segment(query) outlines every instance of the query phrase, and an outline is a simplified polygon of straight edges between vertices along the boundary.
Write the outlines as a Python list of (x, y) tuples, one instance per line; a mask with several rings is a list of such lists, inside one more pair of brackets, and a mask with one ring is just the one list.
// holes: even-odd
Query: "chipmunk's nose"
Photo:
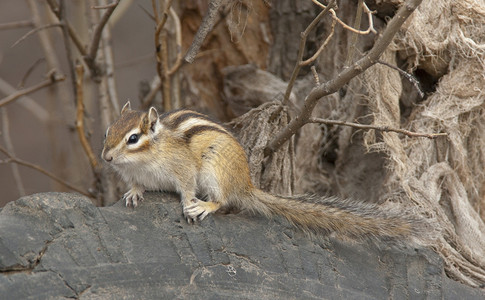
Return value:
[(103, 150), (101, 157), (102, 155), (102, 159), (103, 159), (107, 162), (111, 162), (113, 160), (113, 156), (109, 154), (105, 151)]

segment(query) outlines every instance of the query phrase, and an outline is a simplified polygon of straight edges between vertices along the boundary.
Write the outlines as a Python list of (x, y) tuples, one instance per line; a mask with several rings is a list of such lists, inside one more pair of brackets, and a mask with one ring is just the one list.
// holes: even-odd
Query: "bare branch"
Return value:
[(310, 64), (314, 62), (318, 57), (324, 49), (327, 46), (334, 34), (335, 30), (336, 21), (334, 20), (331, 25), (331, 30), (325, 41), (324, 41), (320, 47), (314, 55), (308, 59), (300, 62), (300, 66), (305, 66)]
[(95, 29), (91, 43), (89, 47), (89, 50), (85, 59), (88, 66), (91, 65), (89, 69), (94, 70), (94, 62), (96, 59), (97, 53), (102, 35), (102, 32), (110, 17), (116, 8), (120, 1), (121, 0), (116, 0), (113, 4), (108, 5), (107, 9), (101, 18)]
[[(160, 20), (157, 13), (156, 9), (156, 5), (155, 4), (153, 10), (154, 8), (155, 19), (157, 23), (155, 34), (155, 38), (158, 39), (162, 29), (163, 29), (166, 22), (168, 18), (170, 8), (173, 1), (174, 0), (168, 0), (166, 4), (165, 9), (162, 16), (162, 19)], [(155, 2), (154, 0), (153, 1), (152, 3), (156, 3)]]
[(281, 130), (269, 143), (265, 151), (265, 155), (268, 155), (276, 150), (292, 136), (306, 123), (310, 117), (317, 102), (323, 97), (337, 92), (338, 90), (352, 79), (363, 72), (368, 68), (376, 63), (381, 55), (391, 42), (398, 31), (414, 10), (418, 7), (422, 0), (407, 0), (399, 9), (393, 18), (389, 22), (386, 28), (371, 50), (363, 57), (351, 66), (340, 72), (335, 78), (320, 85), (314, 88), (306, 98), (302, 108), (298, 116), (293, 119), (288, 126)]
[(0, 162), (1, 163), (10, 163), (10, 162), (25, 166), (33, 169), (49, 177), (59, 183), (72, 190), (84, 195), (88, 197), (92, 197), (90, 194), (74, 186), (60, 178), (54, 174), (44, 169), (40, 166), (30, 163), (21, 159), (17, 158), (1, 146), (0, 147), (0, 152), (4, 153), (8, 158), (8, 159)]
[(62, 20), (61, 12), (59, 7), (56, 1), (54, 0), (46, 0), (51, 10), (57, 18), (61, 24), (64, 24), (67, 28), (68, 33), (71, 39), (79, 52), (80, 52), (82, 56), (86, 56), (87, 52), (80, 38), (76, 32), (74, 30), (67, 20)]
[[(282, 102), (284, 106), (287, 105), (295, 81), (302, 66), (302, 62), (307, 38), (309, 34), (315, 27), (323, 17), (331, 8), (334, 4), (336, 0), (332, 0), (314, 19), (307, 27), (304, 32), (301, 33), (301, 37), (298, 51), (296, 63), (291, 76)], [(326, 40), (320, 48), (323, 49), (328, 42)], [(329, 37), (333, 36), (333, 29)], [(320, 50), (316, 52), (320, 52)], [(329, 40), (329, 38), (326, 39)]]
[[(372, 16), (373, 12), (369, 9), (365, 3), (363, 3), (364, 12), (366, 13), (368, 17), (369, 27), (367, 30), (363, 31), (354, 28), (348, 25), (339, 18), (338, 18), (334, 9), (330, 9), (330, 11), (334, 20), (335, 20), (340, 24), (346, 29), (352, 32), (359, 34), (365, 35), (370, 33), (371, 32), (375, 34), (377, 33), (374, 28), (373, 25), (373, 21)], [(325, 9), (325, 8), (329, 6), (326, 6), (322, 4), (317, 0), (312, 0), (312, 2)]]
[(75, 69), (76, 71), (76, 98), (77, 104), (76, 123), (76, 127), (81, 144), (90, 162), (94, 174), (98, 174), (99, 163), (85, 135), (84, 122), (84, 101), (83, 84), (84, 68), (82, 64), (77, 64)]
[(441, 136), (447, 136), (447, 133), (419, 133), (410, 131), (403, 129), (398, 129), (385, 126), (378, 126), (362, 124), (335, 120), (331, 120), (319, 118), (310, 118), (306, 123), (317, 123), (331, 125), (335, 125), (348, 126), (359, 129), (366, 130), (376, 130), (386, 132), (394, 132), (406, 135), (410, 137), (422, 137), (430, 139), (434, 139)]
[(31, 74), (36, 68), (37, 66), (46, 61), (46, 59), (44, 58), (39, 58), (31, 65), (22, 78), (17, 86), (18, 88), (22, 88), (25, 86), (25, 82)]
[(315, 67), (316, 66), (312, 66), (311, 68), (312, 74), (314, 78), (315, 82), (317, 86), (320, 85), (320, 79)]
[(421, 88), (419, 81), (411, 74), (395, 66), (380, 60), (379, 59), (378, 63), (384, 65), (393, 69), (397, 71), (403, 76), (411, 82), (418, 92), (419, 96), (422, 98), (424, 97), (424, 93)]
[(39, 27), (33, 29), (25, 34), (14, 43), (11, 47), (12, 48), (14, 47), (21, 42), (31, 35), (41, 30), (53, 27), (60, 27), (63, 25), (59, 23), (54, 23), (56, 24), (49, 24)]
[(195, 34), (194, 39), (185, 56), (185, 62), (192, 63), (200, 49), (201, 46), (207, 35), (212, 29), (217, 20), (217, 16), (219, 8), (224, 0), (211, 0), (209, 3), (208, 12), (204, 17), (201, 24), (198, 29), (197, 33)]
[[(40, 105), (31, 98), (27, 96), (22, 96), (18, 99), (17, 103), (22, 106), (27, 110), (41, 122), (48, 122), (49, 118), (48, 111), (44, 107)], [(0, 78), (0, 92), (1, 92), (7, 95), (17, 93), (19, 90), (15, 88), (7, 82), (4, 79)]]
[(48, 76), (49, 78), (44, 81), (37, 84), (29, 88), (24, 89), (20, 90), (15, 93), (8, 96), (0, 100), (0, 107), (9, 103), (21, 97), (34, 92), (43, 88), (54, 84), (60, 81), (66, 80), (64, 79), (66, 78), (62, 75), (57, 75), (54, 70), (50, 72), (49, 72)]

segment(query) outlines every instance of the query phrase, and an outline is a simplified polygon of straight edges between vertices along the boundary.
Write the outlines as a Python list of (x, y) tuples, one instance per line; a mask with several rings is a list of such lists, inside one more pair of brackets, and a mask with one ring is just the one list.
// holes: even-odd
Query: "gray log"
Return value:
[(398, 249), (384, 245), (351, 244), (326, 237), (309, 237), (277, 220), (270, 220), (241, 213), (210, 216), (198, 225), (188, 225), (183, 218), (176, 194), (146, 193), (145, 200), (136, 210), (125, 208), (120, 202), (111, 207), (97, 208), (86, 198), (75, 194), (57, 193), (45, 193), (25, 197), (10, 203), (0, 211), (0, 299), (84, 298), (90, 299), (269, 299), (484, 299), (485, 295), (482, 291), (465, 286), (450, 279), (444, 274), (442, 260), (429, 249)]

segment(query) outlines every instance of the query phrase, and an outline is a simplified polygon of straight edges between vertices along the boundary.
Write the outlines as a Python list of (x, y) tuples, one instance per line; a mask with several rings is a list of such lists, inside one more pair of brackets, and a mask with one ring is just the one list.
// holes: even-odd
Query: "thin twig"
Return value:
[(204, 17), (201, 24), (198, 29), (195, 35), (192, 43), (186, 53), (184, 58), (186, 62), (191, 63), (193, 62), (196, 56), (199, 51), (201, 46), (207, 35), (212, 29), (216, 22), (219, 9), (223, 0), (212, 0), (209, 2), (208, 11)]
[(381, 60), (376, 61), (380, 64), (384, 65), (398, 71), (399, 73), (411, 82), (418, 92), (419, 96), (422, 98), (424, 97), (424, 93), (421, 88), (419, 81), (416, 78), (416, 77), (409, 73), (395, 66), (385, 62)]
[(154, 7), (154, 12), (156, 16), (157, 26), (156, 25), (155, 35), (156, 43), (160, 34), (162, 29), (163, 29), (168, 18), (170, 8), (173, 1), (174, 0), (168, 0), (166, 4), (165, 9), (162, 15), (162, 19), (159, 20), (159, 18), (156, 9), (156, 4)]
[[(332, 0), (314, 19), (301, 34), (301, 37), (297, 57), (294, 68), (286, 89), (284, 97), (282, 103), (283, 105), (287, 105), (296, 79), (302, 66), (301, 63), (303, 59), (303, 56), (306, 44), (306, 41), (309, 34), (315, 27), (323, 17), (331, 8), (334, 4), (336, 0)], [(333, 35), (333, 30), (330, 34)]]
[[(330, 9), (333, 18), (339, 23), (346, 29), (355, 33), (363, 35), (369, 34), (371, 32), (375, 34), (377, 33), (373, 26), (373, 21), (372, 16), (373, 12), (369, 9), (365, 3), (363, 3), (364, 12), (368, 15), (368, 19), (369, 25), (368, 29), (364, 31), (356, 29), (351, 26), (348, 25), (339, 18), (338, 18), (334, 9)], [(312, 0), (312, 2), (316, 4), (322, 8), (324, 8), (329, 7), (324, 5), (317, 0)]]
[(0, 147), (0, 152), (4, 153), (8, 158), (7, 160), (0, 161), (0, 163), (14, 163), (28, 167), (33, 169), (49, 177), (59, 183), (72, 190), (84, 195), (88, 197), (93, 197), (90, 194), (74, 186), (52, 173), (35, 164), (30, 163), (21, 159), (17, 158), (1, 146)]
[(84, 122), (84, 100), (83, 85), (84, 68), (82, 64), (77, 64), (75, 69), (76, 71), (76, 92), (77, 90), (76, 97), (77, 106), (76, 121), (76, 127), (81, 144), (90, 162), (93, 173), (98, 174), (99, 163), (85, 135)]
[[(11, 140), (9, 120), (6, 106), (0, 109), (2, 117), (2, 133), (5, 144), (9, 152), (15, 155), (15, 152), (12, 140)], [(18, 190), (19, 196), (23, 196), (26, 195), (24, 186), (19, 170), (18, 165), (12, 164), (11, 166), (12, 174)]]
[[(101, 18), (95, 29), (89, 48), (89, 50), (85, 59), (91, 71), (96, 70), (94, 63), (95, 62), (103, 30), (109, 19), (112, 14), (116, 8), (120, 1), (121, 0), (117, 0), (109, 6)], [(99, 75), (98, 73), (93, 75)]]
[(336, 21), (334, 19), (331, 25), (331, 30), (325, 41), (322, 44), (315, 54), (311, 57), (304, 61), (302, 61), (300, 62), (300, 66), (305, 66), (310, 64), (314, 62), (318, 57), (324, 49), (327, 46), (334, 34), (335, 30)]
[[(28, 111), (42, 123), (47, 123), (50, 119), (48, 111), (46, 108), (40, 105), (28, 96), (21, 96), (18, 100), (18, 104)], [(7, 95), (12, 94), (18, 92), (18, 89), (15, 88), (7, 82), (4, 79), (0, 78), (0, 92)]]
[(341, 71), (335, 78), (320, 85), (314, 88), (307, 96), (300, 112), (291, 122), (270, 140), (264, 152), (266, 156), (275, 151), (296, 133), (302, 126), (306, 124), (312, 113), (315, 106), (322, 97), (335, 93), (352, 79), (363, 72), (368, 68), (376, 63), (382, 54), (391, 42), (396, 34), (400, 29), (403, 24), (423, 0), (407, 0), (399, 9), (380, 36), (370, 51), (363, 57), (351, 66)]
[(30, 20), (26, 20), (22, 21), (18, 21), (0, 24), (0, 30), (17, 29), (17, 28), (30, 27), (34, 26), (33, 22)]
[(406, 135), (410, 137), (422, 137), (430, 139), (434, 139), (441, 136), (447, 136), (447, 133), (418, 133), (403, 129), (392, 128), (387, 126), (380, 126), (361, 124), (335, 120), (331, 120), (319, 118), (310, 118), (306, 123), (317, 123), (331, 125), (335, 125), (348, 126), (359, 129), (366, 130), (376, 130), (384, 132), (394, 132)]
[(68, 33), (71, 39), (79, 52), (82, 56), (86, 56), (87, 52), (84, 45), (81, 40), (81, 39), (73, 28), (67, 20), (62, 20), (61, 14), (57, 1), (53, 0), (46, 0), (46, 1), (50, 8), (61, 24), (64, 24), (67, 28)]
[(320, 81), (319, 76), (316, 70), (316, 67), (314, 66), (311, 67), (312, 74), (314, 78), (315, 82), (317, 86), (320, 85)]
[(46, 61), (46, 59), (42, 57), (38, 59), (28, 68), (28, 69), (22, 78), (17, 86), (19, 88), (23, 88), (25, 85), (25, 83), (28, 78), (31, 74), (36, 68), (37, 66)]
[(54, 27), (60, 27), (63, 25), (59, 23), (55, 23), (53, 24), (47, 24), (43, 26), (35, 28), (31, 30), (25, 34), (20, 38), (13, 44), (12, 44), (11, 48), (13, 48), (18, 44), (24, 40), (31, 35), (32, 35), (41, 30)]
[(31, 87), (17, 91), (17, 92), (6, 97), (0, 100), (0, 107), (9, 103), (21, 97), (34, 92), (43, 88), (54, 84), (60, 81), (66, 80), (64, 79), (66, 78), (62, 75), (57, 75), (54, 70), (48, 73), (48, 79), (37, 84)]

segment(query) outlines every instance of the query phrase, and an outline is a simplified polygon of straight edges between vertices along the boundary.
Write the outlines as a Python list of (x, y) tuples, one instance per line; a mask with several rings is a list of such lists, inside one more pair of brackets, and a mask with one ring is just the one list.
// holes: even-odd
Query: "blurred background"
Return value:
[[(30, 94), (2, 107), (2, 124), (1, 133), (2, 145), (6, 135), (6, 123), (15, 155), (23, 160), (37, 164), (67, 180), (78, 187), (86, 189), (92, 185), (93, 177), (92, 172), (78, 141), (73, 137), (76, 117), (74, 113), (75, 102), (65, 45), (61, 29), (57, 27), (45, 28), (27, 36), (34, 28), (59, 22), (51, 12), (45, 1), (17, 1), (5, 0), (0, 2), (0, 19), (2, 24), (12, 23), (12, 27), (0, 29), (0, 93), (3, 98), (18, 90), (32, 86), (47, 79), (46, 74), (55, 67), (57, 73), (65, 76), (66, 80)], [(141, 82), (152, 80), (156, 73), (153, 40), (154, 23), (141, 7), (151, 10), (151, 1), (123, 1), (125, 6), (114, 24), (110, 25), (112, 37), (116, 86), (120, 102), (131, 99), (138, 100)], [(0, 164), (0, 207), (24, 194), (67, 189), (35, 170), (21, 166), (18, 168), (22, 187), (18, 187), (14, 178), (11, 164)], [(87, 131), (94, 152), (98, 155), (102, 148), (102, 140), (104, 132), (97, 121), (99, 111), (96, 107), (98, 91), (94, 91), (94, 85), (89, 85), (89, 76), (85, 76), (88, 81), (85, 94), (86, 116), (88, 126)], [(65, 1), (69, 21), (87, 45), (94, 25), (90, 21), (89, 5), (96, 5), (91, 1)], [(54, 62), (47, 61), (40, 35), (50, 43)], [(72, 46), (74, 60), (80, 60), (78, 51)], [(21, 26), (20, 21), (24, 21), (25, 26)]]

